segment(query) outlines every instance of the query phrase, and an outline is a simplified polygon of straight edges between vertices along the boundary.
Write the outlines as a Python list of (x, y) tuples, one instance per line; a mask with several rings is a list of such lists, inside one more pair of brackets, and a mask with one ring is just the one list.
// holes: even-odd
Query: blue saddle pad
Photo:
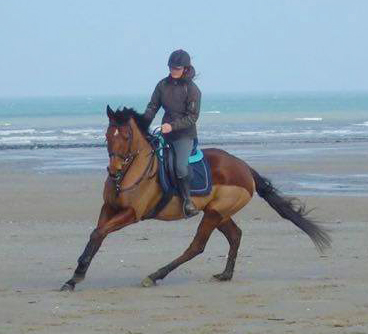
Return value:
[[(190, 188), (190, 194), (193, 196), (206, 196), (211, 192), (212, 188), (212, 180), (210, 167), (206, 159), (201, 150), (197, 148), (197, 140), (195, 140), (191, 156), (189, 158), (189, 172), (191, 177)], [(170, 169), (169, 154), (169, 149), (163, 149), (159, 161), (159, 178), (162, 189), (165, 192), (170, 192), (175, 194), (179, 194), (178, 193), (175, 180), (172, 174), (169, 170)]]

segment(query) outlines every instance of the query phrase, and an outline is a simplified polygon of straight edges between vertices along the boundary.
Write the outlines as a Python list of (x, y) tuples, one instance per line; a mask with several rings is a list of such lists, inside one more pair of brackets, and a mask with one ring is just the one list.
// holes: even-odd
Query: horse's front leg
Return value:
[(105, 237), (110, 233), (136, 222), (136, 216), (133, 208), (129, 208), (119, 213), (108, 204), (104, 204), (101, 209), (101, 211), (96, 229), (91, 233), (89, 242), (87, 244), (84, 251), (78, 260), (78, 265), (72, 278), (61, 287), (61, 291), (74, 291), (75, 285), (83, 280), (86, 274), (88, 268), (94, 256), (99, 249)]

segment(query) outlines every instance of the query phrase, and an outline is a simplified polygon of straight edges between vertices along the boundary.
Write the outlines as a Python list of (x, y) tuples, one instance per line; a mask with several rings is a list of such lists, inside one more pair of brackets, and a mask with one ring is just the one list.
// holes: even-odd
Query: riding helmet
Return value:
[(190, 58), (189, 54), (185, 51), (181, 49), (180, 49), (173, 52), (172, 53), (169, 58), (168, 62), (168, 66), (171, 67), (181, 67), (181, 66), (185, 67), (189, 67), (191, 64)]

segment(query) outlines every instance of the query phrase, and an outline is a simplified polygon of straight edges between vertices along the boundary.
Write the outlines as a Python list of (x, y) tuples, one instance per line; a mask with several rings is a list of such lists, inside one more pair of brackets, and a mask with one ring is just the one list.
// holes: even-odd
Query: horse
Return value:
[[(283, 196), (269, 180), (261, 175), (244, 161), (220, 149), (214, 148), (205, 148), (203, 153), (210, 167), (213, 185), (209, 195), (192, 197), (193, 203), (203, 214), (194, 238), (188, 248), (178, 257), (145, 278), (141, 283), (144, 287), (154, 286), (158, 280), (162, 280), (174, 269), (203, 252), (212, 232), (216, 229), (222, 233), (229, 243), (227, 262), (224, 271), (212, 277), (220, 281), (228, 281), (232, 279), (239, 246), (241, 241), (242, 231), (236, 224), (232, 216), (250, 202), (255, 192), (269, 204), (281, 217), (290, 221), (307, 234), (321, 253), (330, 246), (331, 240), (327, 230), (323, 229), (318, 223), (310, 218), (304, 204), (297, 198)], [(107, 105), (107, 115), (109, 123), (106, 133), (107, 148), (109, 156), (108, 172), (103, 191), (103, 203), (96, 227), (90, 235), (90, 239), (78, 261), (78, 265), (72, 277), (61, 287), (61, 291), (73, 291), (76, 284), (82, 281), (93, 258), (108, 234), (143, 220), (153, 211), (164, 195), (160, 186), (158, 173), (159, 163), (157, 155), (151, 144), (153, 136), (149, 131), (149, 122), (132, 108), (125, 108), (114, 111)], [(167, 204), (153, 216), (158, 220), (172, 221), (184, 218), (181, 202), (179, 196), (173, 196)]]

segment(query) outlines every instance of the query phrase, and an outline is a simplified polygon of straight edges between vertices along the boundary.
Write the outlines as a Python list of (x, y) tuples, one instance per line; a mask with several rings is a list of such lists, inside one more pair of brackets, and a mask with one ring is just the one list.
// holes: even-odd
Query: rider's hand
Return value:
[(172, 126), (168, 123), (164, 123), (163, 125), (162, 123), (161, 130), (163, 134), (170, 133), (172, 130)]

